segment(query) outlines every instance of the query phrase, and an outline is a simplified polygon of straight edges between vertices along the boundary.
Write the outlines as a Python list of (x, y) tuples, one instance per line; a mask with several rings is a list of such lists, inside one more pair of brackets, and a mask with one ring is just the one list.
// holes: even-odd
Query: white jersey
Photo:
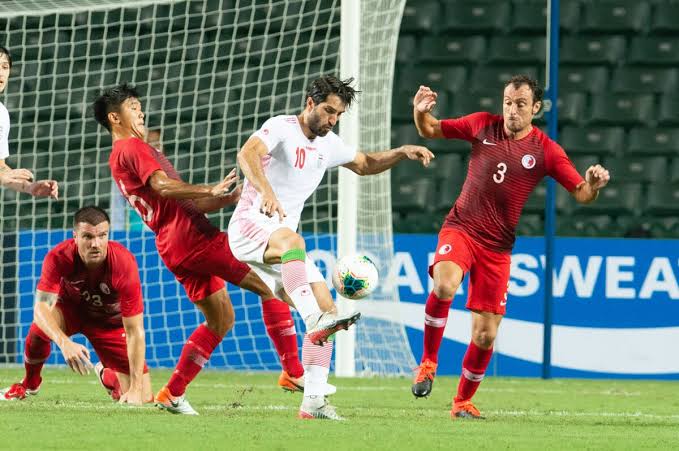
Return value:
[[(305, 202), (318, 187), (327, 169), (346, 164), (354, 160), (357, 152), (355, 148), (347, 145), (334, 133), (330, 132), (325, 136), (309, 140), (303, 132), (296, 116), (281, 115), (269, 119), (252, 136), (258, 137), (267, 147), (268, 153), (261, 161), (267, 179), (287, 216), (283, 222), (286, 226), (296, 231)], [(247, 217), (251, 219), (259, 213), (262, 197), (246, 179), (242, 193), (231, 222)]]
[(0, 160), (3, 160), (9, 157), (9, 145), (8, 143), (10, 127), (10, 119), (8, 111), (4, 105), (0, 101)]

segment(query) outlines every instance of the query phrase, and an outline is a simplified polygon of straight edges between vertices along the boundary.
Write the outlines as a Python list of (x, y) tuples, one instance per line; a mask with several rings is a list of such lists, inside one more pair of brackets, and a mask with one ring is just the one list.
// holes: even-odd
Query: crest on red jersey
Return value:
[(104, 282), (100, 283), (100, 289), (104, 294), (108, 295), (110, 294), (110, 290), (108, 286), (104, 283), (102, 283)]
[(536, 162), (536, 160), (534, 156), (530, 154), (525, 154), (522, 158), (521, 162), (523, 167), (527, 169), (531, 169), (535, 166)]
[(444, 255), (448, 253), (452, 250), (452, 245), (448, 244), (445, 244), (440, 248), (438, 252), (440, 255)]

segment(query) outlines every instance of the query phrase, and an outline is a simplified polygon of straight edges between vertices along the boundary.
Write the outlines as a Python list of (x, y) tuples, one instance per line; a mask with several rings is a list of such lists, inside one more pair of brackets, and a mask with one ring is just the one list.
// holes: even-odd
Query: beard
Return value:
[(327, 128), (321, 125), (320, 116), (314, 111), (310, 116), (307, 124), (312, 133), (317, 136), (323, 137), (327, 135), (331, 128)]

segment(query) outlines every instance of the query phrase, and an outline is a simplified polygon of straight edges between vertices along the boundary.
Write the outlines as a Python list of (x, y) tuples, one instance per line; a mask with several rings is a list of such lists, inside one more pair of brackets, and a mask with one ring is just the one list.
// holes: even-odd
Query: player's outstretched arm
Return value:
[(429, 165), (430, 161), (435, 158), (434, 154), (425, 147), (412, 145), (403, 145), (403, 146), (393, 149), (387, 151), (370, 153), (357, 152), (355, 159), (351, 162), (343, 166), (359, 175), (371, 175), (380, 173), (391, 168), (400, 162), (407, 159), (412, 160), (419, 160), (425, 167)]
[(237, 182), (238, 178), (234, 170), (219, 183), (215, 185), (195, 185), (171, 178), (162, 170), (157, 170), (149, 178), (147, 183), (158, 195), (164, 198), (168, 198), (180, 200), (189, 199), (216, 198), (221, 198), (226, 197), (231, 194), (231, 187)]
[(0, 185), (6, 187), (15, 191), (29, 194), (35, 197), (50, 197), (56, 199), (58, 198), (58, 185), (56, 181), (52, 180), (42, 180), (33, 182), (34, 175), (29, 170), (23, 169), (12, 169), (6, 164), (4, 160), (0, 160)]
[(283, 209), (265, 175), (261, 162), (262, 157), (268, 154), (268, 149), (262, 140), (255, 136), (251, 136), (239, 152), (237, 158), (238, 163), (245, 177), (262, 197), (261, 208), (261, 212), (272, 218), (274, 213), (278, 213), (281, 223), (286, 215)]
[(54, 305), (57, 301), (57, 294), (53, 293), (36, 290), (36, 301), (34, 309), (34, 320), (36, 324), (61, 350), (66, 362), (73, 371), (82, 375), (89, 374), (89, 370), (93, 368), (90, 358), (89, 351), (83, 346), (72, 341), (64, 332), (61, 328), (53, 311)]
[(427, 86), (420, 86), (413, 100), (413, 114), (415, 125), (420, 136), (424, 138), (445, 138), (441, 128), (440, 121), (430, 113), (436, 104), (437, 93), (433, 91)]
[(130, 382), (128, 391), (121, 396), (120, 403), (125, 403), (135, 405), (140, 405), (144, 402), (143, 389), (143, 372), (145, 356), (145, 336), (143, 322), (143, 314), (142, 313), (129, 317), (123, 317), (123, 326), (125, 330), (129, 365), (130, 375)]
[(607, 185), (610, 179), (609, 171), (602, 166), (597, 164), (588, 168), (585, 174), (585, 182), (580, 184), (572, 193), (577, 202), (585, 204), (592, 202), (598, 197), (598, 193), (600, 189)]
[[(234, 205), (239, 201), (242, 190), (242, 185), (238, 184), (228, 195), (218, 198), (203, 198), (194, 200), (195, 205), (202, 213), (210, 213), (224, 208), (228, 206)], [(239, 179), (235, 169), (235, 168), (230, 172), (229, 176), (235, 176), (238, 183)]]

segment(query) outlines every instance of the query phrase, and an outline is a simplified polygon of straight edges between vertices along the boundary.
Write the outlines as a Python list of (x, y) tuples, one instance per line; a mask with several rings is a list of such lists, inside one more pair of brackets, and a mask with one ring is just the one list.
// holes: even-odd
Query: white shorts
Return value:
[[(249, 265), (254, 272), (259, 276), (274, 294), (280, 298), (284, 292), (281, 273), (281, 264), (266, 264), (263, 260), (270, 236), (277, 230), (284, 228), (292, 230), (290, 226), (279, 221), (277, 217), (270, 218), (262, 214), (246, 217), (241, 217), (230, 221), (227, 232), (231, 251), (237, 259)], [(307, 257), (305, 261), (308, 283), (321, 282), (326, 283), (325, 279), (313, 261)]]

